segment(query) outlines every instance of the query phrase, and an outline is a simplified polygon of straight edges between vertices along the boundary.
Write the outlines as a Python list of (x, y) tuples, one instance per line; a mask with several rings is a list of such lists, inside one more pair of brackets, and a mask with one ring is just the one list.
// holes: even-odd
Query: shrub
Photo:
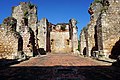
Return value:
[(67, 30), (66, 29), (65, 30), (66, 26), (61, 26), (61, 30), (63, 31)]

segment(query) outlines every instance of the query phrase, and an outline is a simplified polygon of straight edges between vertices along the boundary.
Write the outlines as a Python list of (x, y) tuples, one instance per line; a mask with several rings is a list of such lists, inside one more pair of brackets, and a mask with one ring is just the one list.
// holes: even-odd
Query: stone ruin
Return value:
[(120, 0), (94, 0), (94, 1), (91, 5), (88, 11), (90, 14), (91, 15), (89, 24), (85, 27), (82, 30), (80, 36), (80, 54), (83, 55), (94, 57), (103, 57), (108, 58), (117, 59), (117, 58), (120, 54)]
[(68, 22), (70, 23), (63, 23), (53, 24), (49, 22), (48, 21), (46, 18), (44, 18), (38, 22), (38, 35), (37, 33), (38, 44), (39, 48), (43, 49), (48, 52), (57, 53), (65, 53), (72, 52), (76, 52), (78, 48), (78, 44), (77, 33), (77, 28), (76, 23), (74, 23), (70, 21), (72, 20), (76, 22), (76, 20), (74, 19), (72, 19)]
[(75, 19), (71, 19), (70, 21), (69, 19), (69, 23), (59, 23), (55, 25), (52, 25), (50, 35), (51, 47), (51, 51), (56, 53), (59, 52), (67, 53), (72, 52), (76, 52), (78, 48), (78, 44), (77, 33), (77, 28), (76, 23), (77, 23)]
[(49, 22), (48, 21), (46, 18), (44, 18), (39, 21), (38, 22), (37, 11), (37, 7), (29, 2), (21, 2), (18, 6), (12, 7), (12, 13), (11, 17), (6, 18), (0, 26), (0, 59), (20, 59), (28, 57), (32, 57), (37, 55), (39, 54), (43, 54), (47, 52), (58, 53), (63, 53), (76, 52), (78, 48), (77, 28), (76, 23), (77, 25), (77, 21), (74, 19), (70, 19), (69, 23), (63, 23), (53, 24)]
[[(22, 38), (20, 34), (16, 31), (16, 27), (17, 21), (16, 19), (12, 17), (7, 17), (9, 18), (4, 19), (2, 26), (1, 24), (0, 35), (0, 58), (14, 59), (12, 58), (16, 59), (17, 55), (19, 57), (17, 53), (20, 51), (22, 51), (22, 47), (21, 49), (22, 46), (21, 41), (22, 43)], [(19, 48), (18, 46), (19, 44)]]

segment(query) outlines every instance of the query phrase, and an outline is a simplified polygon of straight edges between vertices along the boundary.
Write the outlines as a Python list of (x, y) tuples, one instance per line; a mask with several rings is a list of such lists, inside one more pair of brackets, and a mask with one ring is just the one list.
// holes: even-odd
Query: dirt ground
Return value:
[(54, 54), (50, 53), (50, 54), (39, 56), (31, 58), (28, 60), (22, 62), (18, 64), (11, 65), (7, 67), (1, 67), (0, 70), (0, 80), (120, 80), (120, 69), (110, 65), (113, 63), (103, 62), (97, 61), (90, 58), (80, 56), (76, 56), (69, 54)]

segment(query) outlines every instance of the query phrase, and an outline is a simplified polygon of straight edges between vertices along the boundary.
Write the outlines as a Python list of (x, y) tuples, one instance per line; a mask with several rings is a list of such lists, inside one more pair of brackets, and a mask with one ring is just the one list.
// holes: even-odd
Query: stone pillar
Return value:
[(76, 52), (78, 48), (78, 38), (77, 33), (78, 29), (76, 25), (77, 23), (78, 22), (74, 19), (72, 19), (71, 18), (70, 23), (72, 27), (72, 44), (73, 52)]
[(31, 36), (29, 30), (28, 32), (29, 28), (28, 29), (26, 25), (25, 27), (25, 31), (21, 33), (21, 35), (23, 39), (23, 51), (26, 55), (27, 56), (32, 57), (33, 55), (33, 46), (31, 40), (30, 42), (30, 38)]
[(30, 27), (33, 32), (33, 33), (35, 37), (34, 36), (35, 40), (35, 46), (37, 46), (37, 41), (36, 43), (37, 37), (37, 31), (36, 33), (37, 29), (38, 18), (37, 15), (37, 7), (35, 5), (31, 4), (31, 8), (29, 8), (29, 10), (28, 15), (29, 13), (28, 20), (28, 27)]
[(95, 31), (94, 26), (95, 28), (95, 23), (96, 22), (92, 21), (88, 24), (87, 29), (87, 33), (86, 31), (87, 36), (86, 41), (87, 45), (86, 46), (86, 51), (87, 49), (86, 54), (88, 56), (92, 56), (92, 51), (94, 50), (95, 44), (95, 38), (94, 37)]
[(38, 32), (37, 36), (38, 42), (38, 47), (41, 48), (43, 48), (46, 52), (46, 40), (47, 36), (46, 38), (47, 34), (47, 29), (48, 25), (46, 24), (48, 24), (48, 20), (45, 18), (41, 19), (38, 23)]
[(86, 27), (82, 29), (80, 36), (80, 54), (82, 55), (86, 55)]

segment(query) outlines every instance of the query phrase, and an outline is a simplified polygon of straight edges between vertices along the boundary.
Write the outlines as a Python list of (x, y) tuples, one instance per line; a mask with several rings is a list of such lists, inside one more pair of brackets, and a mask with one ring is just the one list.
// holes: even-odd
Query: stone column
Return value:
[(46, 40), (47, 36), (46, 38), (47, 34), (47, 29), (48, 25), (47, 24), (48, 22), (46, 18), (41, 19), (38, 23), (38, 36), (37, 34), (38, 44), (39, 48), (43, 48), (46, 52), (46, 42), (47, 38)]
[(77, 33), (78, 29), (76, 25), (77, 23), (78, 22), (74, 19), (72, 19), (71, 18), (70, 23), (72, 27), (72, 40), (73, 52), (76, 52), (78, 48), (78, 38)]
[(82, 55), (86, 55), (86, 28), (83, 28), (80, 35), (80, 54)]

